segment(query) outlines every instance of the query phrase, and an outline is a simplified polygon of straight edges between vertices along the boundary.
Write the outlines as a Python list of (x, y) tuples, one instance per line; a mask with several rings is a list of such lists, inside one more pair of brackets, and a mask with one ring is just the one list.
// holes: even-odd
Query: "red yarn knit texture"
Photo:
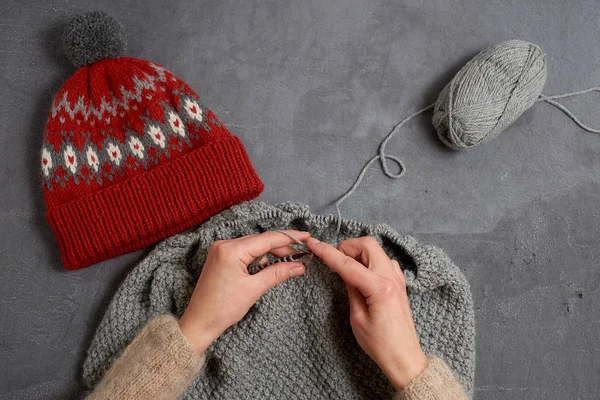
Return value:
[(79, 269), (125, 253), (141, 249), (194, 226), (233, 205), (257, 197), (264, 189), (239, 138), (231, 135), (227, 129), (184, 82), (157, 64), (133, 58), (120, 57), (113, 59), (104, 59), (79, 69), (64, 85), (55, 98), (45, 130), (41, 161), (44, 196), (48, 208), (47, 217), (60, 246), (64, 264), (67, 269)]

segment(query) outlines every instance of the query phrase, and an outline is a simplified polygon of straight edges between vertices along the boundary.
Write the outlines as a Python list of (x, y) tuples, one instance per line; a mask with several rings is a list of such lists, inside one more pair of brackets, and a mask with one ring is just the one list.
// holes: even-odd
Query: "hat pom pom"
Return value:
[(122, 55), (125, 49), (126, 44), (124, 27), (118, 20), (104, 12), (96, 11), (81, 15), (73, 19), (67, 26), (63, 34), (63, 45), (66, 56), (76, 67), (80, 67), (91, 64), (104, 58), (114, 58)]

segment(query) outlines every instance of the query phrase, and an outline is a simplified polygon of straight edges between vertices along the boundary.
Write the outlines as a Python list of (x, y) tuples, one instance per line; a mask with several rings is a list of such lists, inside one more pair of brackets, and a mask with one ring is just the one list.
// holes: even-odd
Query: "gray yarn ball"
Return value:
[(547, 74), (545, 56), (539, 47), (531, 43), (519, 40), (510, 40), (491, 47), (481, 52), (465, 65), (442, 91), (434, 105), (433, 124), (441, 141), (448, 146), (455, 149), (470, 149), (496, 136), (517, 119), (520, 115), (537, 101), (544, 86)]
[(79, 16), (73, 19), (67, 26), (63, 34), (63, 45), (64, 51), (69, 60), (77, 67), (88, 65), (104, 58), (114, 58), (122, 55), (126, 47), (125, 31), (123, 25), (113, 17), (101, 11), (94, 11)]

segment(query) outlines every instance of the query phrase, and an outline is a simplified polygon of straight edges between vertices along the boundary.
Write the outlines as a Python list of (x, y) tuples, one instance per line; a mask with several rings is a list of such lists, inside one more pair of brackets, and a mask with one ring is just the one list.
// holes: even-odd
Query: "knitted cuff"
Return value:
[(90, 194), (75, 199), (57, 206), (49, 206), (47, 218), (58, 241), (65, 267), (70, 270), (82, 268), (119, 255), (142, 249), (195, 226), (235, 204), (255, 198), (262, 192), (264, 186), (254, 169), (239, 137), (231, 136), (198, 148), (170, 162), (159, 165), (132, 178)]
[(407, 386), (403, 392), (398, 392), (394, 400), (467, 400), (468, 398), (460, 382), (454, 377), (453, 373), (447, 365), (442, 359), (432, 356), (429, 360), (427, 368)]
[(200, 372), (205, 360), (205, 354), (198, 355), (193, 349), (180, 330), (177, 319), (170, 315), (163, 315), (154, 318), (145, 326), (108, 371), (88, 399), (96, 400), (101, 399), (170, 399), (179, 398)]

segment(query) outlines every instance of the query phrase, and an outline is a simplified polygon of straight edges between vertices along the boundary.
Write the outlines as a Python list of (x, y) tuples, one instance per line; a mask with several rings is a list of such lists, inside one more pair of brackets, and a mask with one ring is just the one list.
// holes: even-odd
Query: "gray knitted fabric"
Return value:
[[(113, 299), (94, 337), (84, 364), (84, 381), (89, 388), (94, 387), (107, 369), (149, 319), (158, 314), (171, 313), (180, 316), (186, 307), (212, 242), (276, 229), (293, 229), (306, 230), (320, 240), (334, 244), (347, 238), (370, 235), (376, 238), (390, 257), (398, 260), (404, 271), (411, 307), (422, 346), (427, 354), (436, 354), (447, 362), (471, 395), (473, 388), (475, 361), (475, 337), (473, 307), (469, 285), (462, 273), (442, 251), (432, 246), (421, 245), (412, 237), (400, 235), (386, 225), (369, 225), (343, 219), (339, 236), (335, 236), (337, 219), (332, 216), (312, 215), (306, 205), (287, 203), (272, 206), (254, 200), (235, 206), (210, 219), (194, 231), (172, 237), (159, 244), (127, 277)], [(357, 345), (349, 324), (349, 306), (345, 286), (340, 278), (315, 257), (308, 266), (305, 276), (287, 281), (266, 293), (240, 323), (226, 331), (208, 350), (205, 372), (189, 387), (183, 399), (389, 399), (395, 391), (377, 366)]]

